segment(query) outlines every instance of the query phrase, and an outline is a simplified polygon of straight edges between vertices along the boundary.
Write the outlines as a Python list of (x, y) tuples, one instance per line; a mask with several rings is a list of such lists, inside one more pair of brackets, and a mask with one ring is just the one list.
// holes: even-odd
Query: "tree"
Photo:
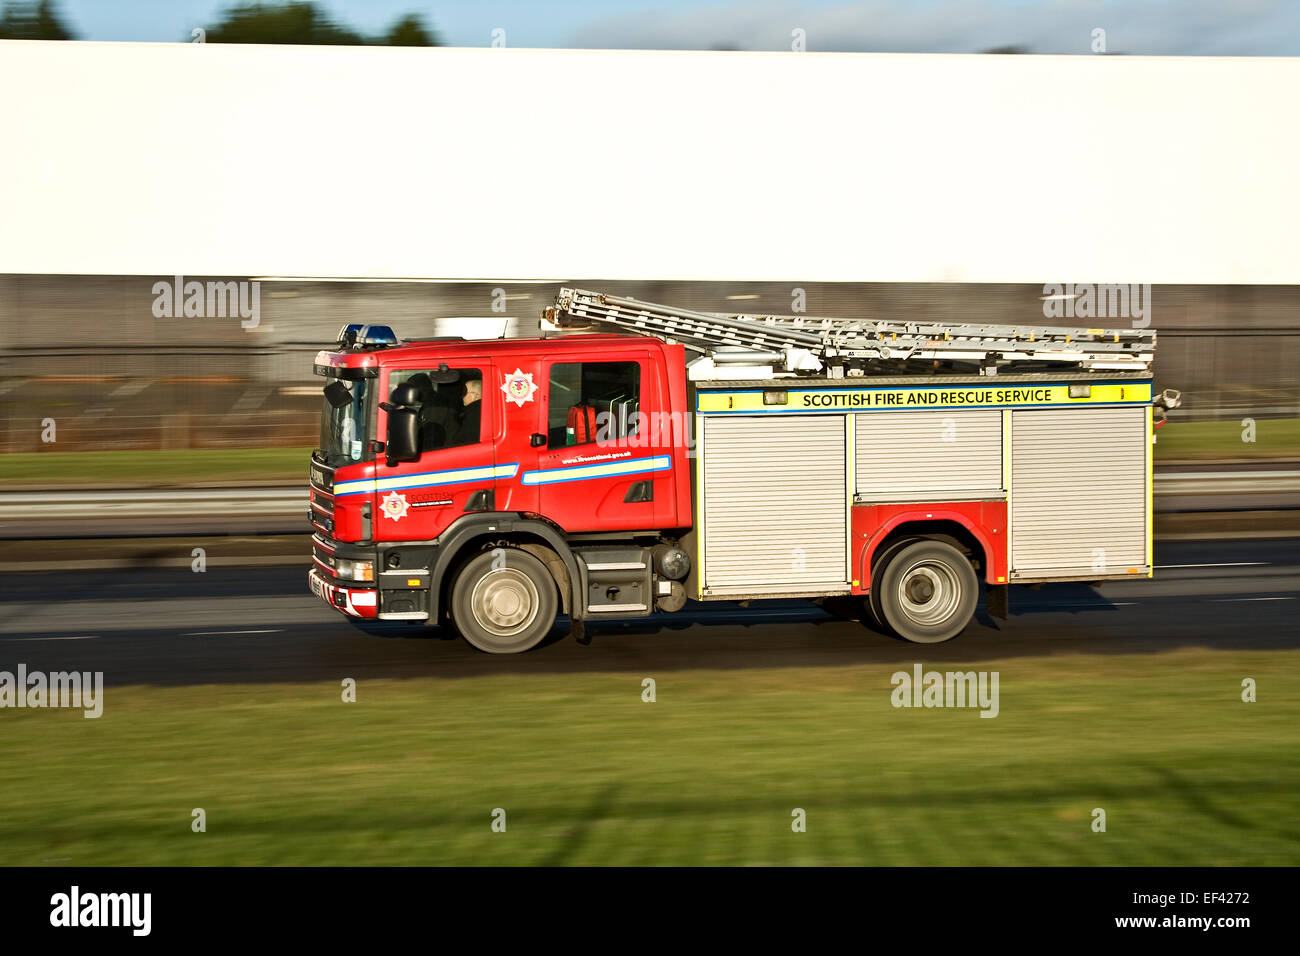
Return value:
[(5, 7), (3, 14), (0, 18), (0, 39), (70, 40), (75, 38), (71, 31), (61, 21), (55, 9), (52, 0), (41, 0), (36, 3), (27, 2), (11, 4)]
[(358, 33), (336, 25), (310, 2), (291, 2), (284, 5), (267, 5), (255, 3), (233, 8), (225, 13), (225, 19), (206, 32), (205, 41), (211, 43), (284, 44), (308, 44), (319, 45), (360, 44), (364, 40)]
[(427, 29), (418, 15), (408, 14), (395, 22), (381, 42), (390, 46), (439, 46), (437, 36), (431, 31)]
[(265, 4), (258, 2), (230, 8), (224, 15), (224, 19), (206, 32), (205, 41), (212, 43), (355, 45), (373, 43), (407, 46), (437, 46), (437, 38), (423, 23), (419, 17), (413, 14), (399, 18), (383, 37), (370, 39), (347, 27), (335, 23), (313, 3), (302, 0), (293, 0), (285, 4)]

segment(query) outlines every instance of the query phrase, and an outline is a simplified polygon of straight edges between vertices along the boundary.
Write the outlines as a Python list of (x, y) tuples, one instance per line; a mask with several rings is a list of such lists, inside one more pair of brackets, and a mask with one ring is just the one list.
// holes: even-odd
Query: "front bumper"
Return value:
[(336, 609), (350, 616), (361, 618), (376, 618), (378, 614), (378, 591), (374, 588), (355, 588), (338, 586), (326, 580), (315, 568), (309, 570), (308, 581), (311, 592)]

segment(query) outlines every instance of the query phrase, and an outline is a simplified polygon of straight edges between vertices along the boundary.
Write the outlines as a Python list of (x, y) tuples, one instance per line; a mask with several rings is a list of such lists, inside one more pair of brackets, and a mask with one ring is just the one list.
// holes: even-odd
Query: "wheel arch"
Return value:
[(961, 512), (928, 509), (923, 513), (904, 513), (895, 516), (877, 532), (863, 550), (861, 558), (861, 579), (869, 589), (875, 569), (873, 564), (877, 556), (882, 554), (897, 541), (908, 538), (925, 538), (947, 542), (982, 564), (981, 575), (987, 582), (994, 583), (995, 569), (994, 546), (988, 532)]
[(573, 589), (581, 579), (576, 559), (561, 533), (547, 522), (516, 515), (490, 513), (465, 516), (452, 525), (442, 537), (432, 572), (432, 580), (435, 584), (430, 590), (430, 622), (437, 621), (442, 611), (448, 604), (448, 591), (452, 584), (453, 571), (468, 557), (490, 543), (505, 540), (538, 558), (550, 573), (559, 593), (561, 612), (572, 615), (574, 608), (582, 607)]

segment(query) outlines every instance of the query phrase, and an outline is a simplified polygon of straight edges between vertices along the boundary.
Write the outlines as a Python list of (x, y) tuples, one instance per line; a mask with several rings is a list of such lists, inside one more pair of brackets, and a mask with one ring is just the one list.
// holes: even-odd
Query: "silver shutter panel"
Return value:
[(1012, 411), (1011, 492), (1011, 578), (1123, 574), (1130, 568), (1146, 568), (1146, 406), (1136, 408), (1078, 408)]
[(846, 443), (844, 415), (771, 416), (709, 417), (704, 422), (703, 504), (704, 518), (704, 586), (707, 593), (757, 593), (763, 591), (814, 591), (823, 586), (846, 587), (847, 531)]
[(1000, 495), (1002, 487), (1002, 415), (999, 409), (963, 409), (935, 411), (859, 411), (855, 416), (855, 490), (860, 500), (869, 502), (939, 500), (967, 500)]

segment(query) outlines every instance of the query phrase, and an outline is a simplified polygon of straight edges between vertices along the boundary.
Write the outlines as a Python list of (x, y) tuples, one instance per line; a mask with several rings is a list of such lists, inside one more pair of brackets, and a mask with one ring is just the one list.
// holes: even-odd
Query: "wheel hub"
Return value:
[(478, 581), (471, 597), (471, 606), (477, 622), (486, 630), (497, 636), (508, 637), (527, 629), (539, 611), (539, 597), (534, 585), (527, 575), (515, 569), (505, 568), (490, 571)]
[(918, 625), (931, 626), (941, 624), (954, 614), (960, 602), (960, 587), (958, 579), (952, 568), (940, 562), (924, 561), (909, 567), (899, 579), (898, 596), (900, 605), (909, 618)]
[(917, 574), (908, 582), (907, 589), (909, 598), (917, 604), (923, 604), (927, 602), (934, 596), (935, 592), (933, 581), (928, 576)]

